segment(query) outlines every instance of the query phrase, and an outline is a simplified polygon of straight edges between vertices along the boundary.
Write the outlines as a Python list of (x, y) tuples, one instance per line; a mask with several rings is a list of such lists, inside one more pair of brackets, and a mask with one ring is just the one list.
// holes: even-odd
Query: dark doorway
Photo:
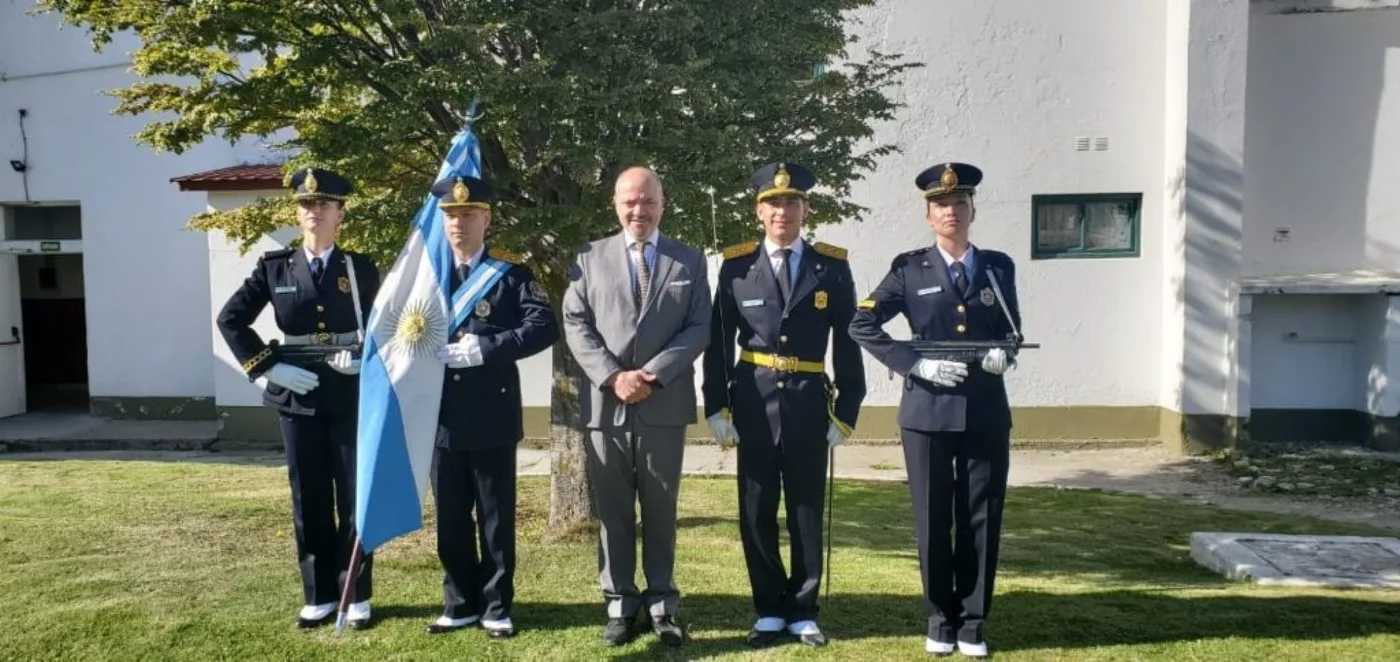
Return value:
[(82, 254), (56, 254), (52, 255), (23, 255), (19, 257), (22, 317), (25, 330), (24, 354), (28, 411), (68, 409), (86, 411), (89, 406), (88, 366)]

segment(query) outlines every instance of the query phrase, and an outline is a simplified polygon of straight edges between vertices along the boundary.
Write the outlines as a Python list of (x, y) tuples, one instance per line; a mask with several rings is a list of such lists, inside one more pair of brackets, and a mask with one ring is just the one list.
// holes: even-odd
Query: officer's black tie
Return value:
[(966, 298), (969, 287), (969, 280), (966, 273), (966, 267), (964, 263), (960, 261), (955, 261), (952, 266), (955, 273), (954, 285), (956, 290), (961, 298)]
[(455, 292), (462, 284), (466, 282), (470, 274), (470, 265), (466, 263), (456, 265), (455, 275), (456, 279), (452, 286), (452, 290)]
[(778, 282), (782, 299), (783, 305), (786, 306), (791, 297), (791, 288), (788, 259), (791, 252), (790, 248), (783, 248), (776, 251), (779, 259), (777, 270)]
[(312, 259), (311, 268), (311, 274), (315, 282), (319, 283), (323, 270), (323, 262), (320, 256)]

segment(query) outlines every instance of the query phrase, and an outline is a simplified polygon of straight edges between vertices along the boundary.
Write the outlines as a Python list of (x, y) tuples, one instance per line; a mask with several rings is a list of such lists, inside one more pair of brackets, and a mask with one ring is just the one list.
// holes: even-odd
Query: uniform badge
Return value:
[(827, 307), (828, 299), (828, 294), (824, 291), (819, 291), (815, 293), (814, 300), (814, 305), (817, 310), (823, 310)]
[(340, 276), (337, 281), (339, 290), (343, 293), (350, 293), (351, 290), (349, 278), (344, 276)]
[(876, 308), (876, 302), (872, 299), (864, 299), (858, 303), (858, 308), (864, 310), (868, 310)]
[(996, 300), (993, 290), (989, 288), (984, 288), (980, 293), (980, 300), (984, 306), (992, 306)]
[(490, 301), (482, 300), (475, 305), (475, 313), (480, 318), (486, 318), (491, 313), (491, 306), (489, 302)]

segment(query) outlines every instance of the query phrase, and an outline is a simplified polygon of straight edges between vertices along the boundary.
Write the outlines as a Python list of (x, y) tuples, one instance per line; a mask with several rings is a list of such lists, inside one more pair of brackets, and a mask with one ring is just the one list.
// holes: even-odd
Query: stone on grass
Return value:
[(1284, 535), (1259, 533), (1196, 532), (1191, 535), (1191, 557), (1199, 564), (1220, 573), (1229, 579), (1271, 585), (1359, 588), (1400, 588), (1400, 539), (1376, 537)]
[(1260, 476), (1255, 480), (1254, 485), (1261, 488), (1269, 488), (1274, 486), (1276, 482), (1275, 478), (1271, 476)]

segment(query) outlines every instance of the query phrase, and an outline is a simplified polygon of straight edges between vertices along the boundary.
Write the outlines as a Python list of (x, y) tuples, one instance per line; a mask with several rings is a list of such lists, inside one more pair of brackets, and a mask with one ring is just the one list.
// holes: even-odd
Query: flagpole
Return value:
[(346, 622), (348, 608), (357, 579), (358, 571), (362, 555), (362, 548), (360, 538), (357, 534), (340, 600), (334, 634), (339, 637)]

